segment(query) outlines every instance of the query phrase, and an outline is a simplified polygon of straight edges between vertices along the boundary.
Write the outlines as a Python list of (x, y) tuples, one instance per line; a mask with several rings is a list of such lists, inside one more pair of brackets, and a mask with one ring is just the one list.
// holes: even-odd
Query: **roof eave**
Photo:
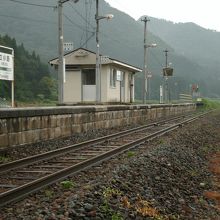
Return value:
[(128, 64), (127, 64), (114, 60), (113, 59), (111, 63), (119, 65), (129, 69), (132, 71), (137, 72), (142, 72), (142, 69), (132, 66)]

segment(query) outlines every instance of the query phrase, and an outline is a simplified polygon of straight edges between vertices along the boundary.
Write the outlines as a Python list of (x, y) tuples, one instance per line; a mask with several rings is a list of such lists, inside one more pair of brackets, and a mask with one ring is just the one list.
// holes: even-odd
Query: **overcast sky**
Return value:
[(131, 16), (136, 20), (143, 15), (147, 15), (153, 17), (160, 18), (175, 22), (193, 22), (205, 28), (220, 31), (220, 0), (106, 0), (111, 6), (123, 11)]

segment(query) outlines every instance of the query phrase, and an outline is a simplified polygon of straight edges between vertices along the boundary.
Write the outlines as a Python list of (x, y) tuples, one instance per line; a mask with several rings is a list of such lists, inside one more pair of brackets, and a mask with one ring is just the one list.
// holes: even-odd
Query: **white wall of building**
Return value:
[(109, 71), (110, 73), (109, 66), (107, 65), (102, 65), (101, 68), (101, 102), (107, 102), (107, 98), (108, 92), (107, 94), (108, 88), (108, 77)]
[(80, 102), (82, 98), (81, 82), (81, 71), (79, 70), (77, 71), (66, 71), (66, 81), (64, 84), (64, 103), (71, 103)]
[[(107, 85), (108, 83), (107, 89), (108, 87), (107, 96), (107, 102), (120, 102), (120, 92), (121, 94), (121, 101), (124, 102), (130, 102), (130, 98), (131, 94), (130, 89), (130, 83), (133, 83), (133, 79), (131, 80), (128, 78), (131, 77), (132, 73), (121, 68), (114, 67), (110, 67), (108, 70), (107, 75)], [(124, 72), (124, 86), (123, 88), (122, 86), (120, 90), (121, 82), (120, 81), (116, 81), (116, 83), (115, 87), (110, 85), (111, 75), (111, 71), (113, 71), (113, 69)], [(132, 93), (133, 95), (133, 90)], [(122, 91), (123, 90), (125, 91)]]

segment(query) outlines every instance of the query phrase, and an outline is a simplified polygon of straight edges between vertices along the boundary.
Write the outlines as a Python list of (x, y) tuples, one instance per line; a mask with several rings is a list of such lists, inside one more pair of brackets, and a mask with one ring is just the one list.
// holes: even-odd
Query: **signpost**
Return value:
[(0, 45), (0, 50), (4, 52), (0, 52), (0, 80), (6, 80), (11, 81), (11, 104), (13, 108), (14, 106), (14, 49), (12, 48), (7, 47), (3, 46)]

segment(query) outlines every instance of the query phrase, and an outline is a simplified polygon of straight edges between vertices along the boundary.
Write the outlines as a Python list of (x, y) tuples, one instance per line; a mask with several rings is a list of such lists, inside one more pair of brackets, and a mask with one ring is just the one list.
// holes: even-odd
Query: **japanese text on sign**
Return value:
[(14, 75), (13, 60), (13, 56), (10, 54), (0, 52), (0, 79), (5, 80), (10, 80), (10, 81), (14, 80)]

